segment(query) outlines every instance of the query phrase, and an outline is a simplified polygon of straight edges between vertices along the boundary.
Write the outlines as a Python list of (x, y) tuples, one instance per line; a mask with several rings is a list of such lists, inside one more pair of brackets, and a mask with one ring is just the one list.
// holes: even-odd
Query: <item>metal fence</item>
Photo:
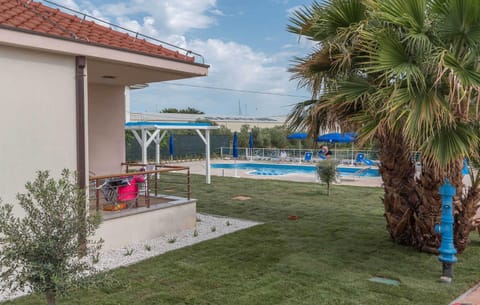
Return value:
[[(282, 156), (287, 161), (300, 161), (305, 159), (305, 153), (312, 153), (312, 161), (320, 160), (319, 154), (320, 150), (304, 149), (289, 149), (267, 148), (254, 148), (252, 149), (244, 147), (238, 149), (239, 155), (239, 159), (248, 160), (273, 161), (280, 161)], [(378, 161), (378, 152), (371, 150), (334, 149), (329, 149), (332, 153), (332, 159), (344, 163), (353, 163), (359, 153), (363, 153), (365, 158), (369, 159), (375, 162)], [(225, 159), (232, 158), (232, 147), (220, 147), (220, 158)], [(281, 156), (281, 152), (285, 152), (287, 154)]]
[[(174, 135), (174, 152), (173, 159), (177, 160), (196, 159), (205, 159), (205, 144), (198, 135)], [(127, 139), (126, 148), (126, 160), (130, 162), (133, 161), (138, 161), (142, 159), (141, 154), (141, 148), (137, 141), (132, 137)], [(220, 148), (223, 146), (229, 145), (230, 137), (223, 135), (211, 135), (210, 139), (211, 143), (211, 157), (213, 158), (220, 153)], [(161, 160), (170, 160), (169, 149), (168, 145), (163, 145), (160, 150)], [(148, 160), (154, 162), (155, 160), (155, 145), (150, 145), (147, 150), (147, 154)]]
[[(190, 179), (190, 171), (188, 167), (127, 163), (121, 165), (127, 169), (123, 173), (89, 177), (89, 198), (91, 210), (116, 211), (126, 209), (133, 209), (141, 207), (145, 207), (149, 208), (152, 204), (158, 204), (172, 201), (173, 196), (191, 198)], [(143, 167), (146, 166), (147, 170)]]

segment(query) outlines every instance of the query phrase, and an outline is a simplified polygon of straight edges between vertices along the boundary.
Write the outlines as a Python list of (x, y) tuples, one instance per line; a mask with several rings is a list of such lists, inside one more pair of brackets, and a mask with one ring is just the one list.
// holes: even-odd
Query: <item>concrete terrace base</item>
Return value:
[(105, 215), (102, 223), (96, 232), (95, 239), (103, 238), (104, 242), (102, 249), (106, 250), (125, 247), (129, 244), (139, 241), (153, 239), (166, 234), (172, 234), (187, 229), (193, 229), (196, 224), (196, 199), (189, 200), (184, 198), (172, 197), (172, 201), (163, 204), (153, 205), (150, 208), (144, 207), (119, 211), (113, 214)]

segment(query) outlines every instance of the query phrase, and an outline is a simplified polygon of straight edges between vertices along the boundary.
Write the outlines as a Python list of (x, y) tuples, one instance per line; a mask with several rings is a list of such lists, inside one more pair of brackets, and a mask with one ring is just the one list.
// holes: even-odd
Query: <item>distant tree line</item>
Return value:
[(192, 114), (205, 114), (204, 112), (192, 107), (188, 107), (184, 109), (170, 108), (165, 108), (158, 112), (163, 113), (173, 113)]

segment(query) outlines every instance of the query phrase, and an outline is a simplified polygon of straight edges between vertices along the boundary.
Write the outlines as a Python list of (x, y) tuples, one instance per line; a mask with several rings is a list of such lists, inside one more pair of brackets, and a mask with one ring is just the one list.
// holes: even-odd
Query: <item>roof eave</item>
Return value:
[[(193, 70), (205, 70), (204, 72), (194, 73), (199, 76), (206, 76), (209, 65), (186, 61), (181, 60), (174, 58), (146, 53), (94, 43), (58, 36), (33, 31), (4, 25), (0, 25), (0, 44), (4, 44), (18, 46), (22, 46), (26, 48), (40, 49), (51, 52), (75, 55), (83, 55), (89, 57), (103, 59), (113, 59), (120, 56), (111, 56), (112, 54), (102, 56), (102, 54), (115, 52), (116, 54), (125, 53), (161, 61), (166, 61), (197, 68)], [(51, 48), (41, 39), (49, 41), (54, 40), (54, 41), (63, 42), (63, 48)], [(140, 61), (130, 63), (139, 64), (143, 63)], [(106, 52), (95, 52), (100, 49)], [(79, 50), (78, 45), (83, 46)]]

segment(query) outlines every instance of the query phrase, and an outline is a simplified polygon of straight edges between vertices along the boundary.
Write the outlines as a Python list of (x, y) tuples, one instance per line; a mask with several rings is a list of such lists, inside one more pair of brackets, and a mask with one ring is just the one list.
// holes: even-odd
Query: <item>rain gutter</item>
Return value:
[(76, 56), (75, 60), (76, 70), (75, 83), (76, 81), (76, 120), (77, 164), (77, 182), (78, 186), (82, 189), (86, 189), (86, 166), (85, 123), (85, 72), (86, 60), (85, 56)]

